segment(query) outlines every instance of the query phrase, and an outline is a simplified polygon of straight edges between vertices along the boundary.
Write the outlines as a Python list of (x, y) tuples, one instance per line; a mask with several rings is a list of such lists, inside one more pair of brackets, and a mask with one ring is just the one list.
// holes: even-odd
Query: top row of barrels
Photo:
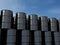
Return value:
[(46, 16), (42, 16), (38, 17), (36, 14), (32, 14), (28, 15), (28, 17), (27, 19), (26, 13), (22, 12), (17, 12), (15, 17), (14, 15), (13, 17), (13, 11), (4, 9), (2, 10), (1, 11), (0, 22), (0, 26), (2, 29), (6, 29), (13, 28), (19, 30), (26, 30), (24, 29), (29, 30), (35, 30), (48, 31), (60, 31), (60, 20), (53, 17), (54, 18), (49, 18)]

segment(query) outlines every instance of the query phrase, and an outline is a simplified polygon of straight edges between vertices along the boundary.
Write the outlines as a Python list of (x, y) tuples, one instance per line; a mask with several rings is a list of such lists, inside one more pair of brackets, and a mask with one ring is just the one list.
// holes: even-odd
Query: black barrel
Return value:
[(45, 45), (52, 45), (52, 39), (51, 32), (47, 31), (46, 33), (45, 31)]
[(60, 32), (54, 32), (54, 41), (55, 45), (60, 45)]
[(1, 10), (2, 20), (2, 27), (0, 28), (5, 29), (11, 28), (12, 21), (13, 13), (11, 10), (3, 9), (5, 10)]
[(15, 45), (16, 41), (16, 30), (14, 29), (8, 29), (7, 32), (7, 40), (6, 45)]
[(41, 31), (48, 31), (48, 17), (46, 16), (41, 16)]
[(34, 45), (42, 45), (42, 35), (41, 31), (34, 31)]
[(26, 13), (22, 12), (17, 12), (16, 15), (17, 24), (17, 28), (18, 30), (22, 29), (26, 29), (25, 28), (26, 23), (25, 25), (26, 22)]
[(32, 30), (38, 30), (38, 16), (36, 14), (33, 14), (29, 15), (28, 19), (29, 17), (29, 29)]
[(30, 36), (29, 38), (30, 33), (29, 30), (22, 30), (22, 45), (29, 45)]
[(50, 18), (50, 19), (51, 31), (57, 31), (57, 19), (55, 18)]

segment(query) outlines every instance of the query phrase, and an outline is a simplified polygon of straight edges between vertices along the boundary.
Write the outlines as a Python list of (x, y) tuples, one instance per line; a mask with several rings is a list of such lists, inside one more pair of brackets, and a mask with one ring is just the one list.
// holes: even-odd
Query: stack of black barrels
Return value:
[(26, 13), (22, 12), (17, 12), (15, 17), (14, 15), (13, 17), (13, 11), (5, 9), (3, 9), (2, 11), (1, 9), (0, 22), (0, 44), (3, 45), (60, 45), (60, 19), (57, 19), (53, 17), (54, 18), (49, 18), (46, 16), (39, 16), (39, 18), (36, 14), (32, 14), (28, 15), (28, 16), (27, 18)]

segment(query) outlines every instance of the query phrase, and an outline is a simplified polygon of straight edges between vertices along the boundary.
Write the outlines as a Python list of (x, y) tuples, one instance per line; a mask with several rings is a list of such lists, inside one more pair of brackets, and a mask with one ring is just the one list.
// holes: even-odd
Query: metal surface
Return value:
[(54, 32), (54, 37), (55, 45), (60, 45), (60, 32)]
[[(13, 17), (13, 12), (11, 10), (1, 10), (1, 15), (2, 15), (2, 28), (11, 28), (11, 26), (10, 25), (11, 25), (12, 17)], [(8, 27), (5, 27), (5, 25), (8, 25)], [(3, 23), (5, 23), (4, 25)], [(9, 23), (10, 23), (10, 24)], [(10, 26), (10, 27), (9, 26)]]
[(6, 22), (10, 23), (11, 21), (11, 17), (3, 15), (2, 18), (2, 22)]
[(30, 30), (38, 30), (38, 16), (35, 14), (31, 14), (30, 16), (29, 14), (30, 22)]
[(7, 43), (7, 45), (16, 45), (13, 43)]
[(22, 12), (18, 12), (16, 13), (17, 17), (21, 17), (25, 18), (26, 14), (27, 13)]
[(22, 45), (25, 45), (23, 44), (28, 45), (29, 43), (29, 30), (23, 30), (22, 33)]
[(22, 43), (22, 45), (29, 45), (29, 43)]
[(42, 42), (41, 31), (34, 31), (34, 44), (37, 45), (42, 45)]
[(4, 22), (3, 24), (2, 22), (2, 26), (3, 30), (5, 28), (8, 29), (6, 28), (11, 28), (11, 24), (6, 22)]
[(45, 32), (45, 44), (48, 45), (52, 45), (52, 41), (51, 32), (47, 31), (49, 32)]
[(44, 31), (48, 31), (48, 17), (46, 16), (41, 16), (41, 30)]
[(7, 9), (3, 9), (2, 11), (1, 9), (2, 14), (8, 16), (8, 13), (11, 17), (12, 15), (10, 14), (14, 13), (12, 11)]
[(7, 31), (7, 45), (15, 45), (16, 39), (16, 30), (14, 29), (10, 29), (8, 30)]
[(56, 18), (50, 18), (50, 19), (51, 31), (57, 31), (57, 22)]
[(8, 29), (7, 31), (7, 35), (16, 35), (16, 30), (14, 29)]
[(11, 19), (13, 15), (13, 12), (10, 10), (1, 10), (2, 20), (2, 22), (11, 22)]
[(23, 29), (21, 30), (25, 29), (25, 25), (24, 25), (20, 23), (18, 24), (17, 25), (17, 29)]
[(25, 29), (25, 25), (26, 21), (25, 23), (26, 19), (26, 14), (23, 12), (18, 12), (16, 13), (17, 19), (17, 29)]

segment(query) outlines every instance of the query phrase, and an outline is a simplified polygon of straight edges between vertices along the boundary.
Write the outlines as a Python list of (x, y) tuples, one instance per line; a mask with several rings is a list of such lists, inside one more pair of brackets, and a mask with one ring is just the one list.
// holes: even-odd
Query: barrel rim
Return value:
[(25, 12), (16, 12), (17, 15), (19, 13), (26, 14)]
[(13, 13), (13, 11), (8, 9), (3, 9), (0, 11), (8, 11), (12, 13)]

